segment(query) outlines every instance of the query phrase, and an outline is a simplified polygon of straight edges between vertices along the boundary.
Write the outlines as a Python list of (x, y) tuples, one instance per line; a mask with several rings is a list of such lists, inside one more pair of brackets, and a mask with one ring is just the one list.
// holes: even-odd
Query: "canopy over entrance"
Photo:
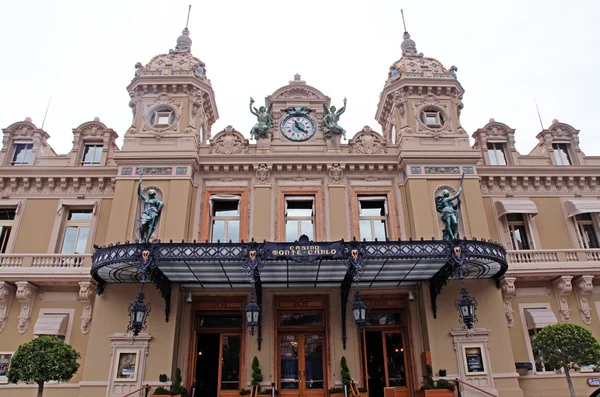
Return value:
[(203, 288), (249, 288), (254, 282), (259, 302), (262, 295), (262, 288), (324, 288), (341, 287), (343, 316), (352, 283), (361, 288), (410, 286), (422, 281), (429, 281), (433, 312), (436, 317), (436, 299), (447, 280), (459, 278), (459, 271), (464, 278), (471, 279), (494, 278), (498, 282), (507, 269), (505, 249), (500, 244), (482, 240), (359, 241), (313, 242), (302, 236), (299, 241), (290, 243), (265, 242), (229, 243), (162, 243), (129, 243), (98, 247), (93, 257), (92, 276), (97, 282), (97, 293), (101, 295), (107, 283), (139, 283), (143, 278), (154, 283), (165, 300), (167, 322), (170, 308), (170, 287), (172, 282)]

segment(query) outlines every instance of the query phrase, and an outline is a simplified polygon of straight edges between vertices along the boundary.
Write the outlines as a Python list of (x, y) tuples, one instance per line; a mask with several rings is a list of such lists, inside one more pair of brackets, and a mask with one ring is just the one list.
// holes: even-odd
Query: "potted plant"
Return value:
[(424, 385), (416, 393), (416, 397), (454, 397), (454, 385), (446, 379), (439, 379), (436, 383), (433, 379), (432, 374), (433, 376), (432, 368), (430, 365), (426, 365), (426, 372)]
[(251, 394), (251, 390), (249, 389), (240, 389), (239, 394), (240, 397), (249, 395)]
[(187, 391), (182, 385), (182, 381), (181, 370), (177, 367), (175, 374), (175, 378), (171, 387), (169, 391), (163, 387), (159, 387), (154, 390), (153, 395), (169, 395), (175, 397), (187, 397)]
[(339, 397), (344, 396), (344, 389), (345, 388), (337, 386), (339, 387), (333, 387), (329, 389), (329, 396), (332, 397)]
[(252, 369), (253, 371), (251, 376), (252, 378), (251, 384), (253, 389), (256, 387), (260, 393), (260, 387), (262, 380), (263, 382), (263, 377), (262, 372), (259, 366), (259, 361), (258, 359), (255, 355), (252, 362)]

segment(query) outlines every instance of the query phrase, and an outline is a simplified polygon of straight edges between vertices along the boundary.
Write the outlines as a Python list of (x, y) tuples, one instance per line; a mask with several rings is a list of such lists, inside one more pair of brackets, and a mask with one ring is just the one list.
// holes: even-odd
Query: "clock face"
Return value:
[(316, 133), (316, 125), (313, 119), (307, 116), (301, 115), (288, 115), (281, 121), (281, 132), (288, 140), (299, 142), (308, 140)]

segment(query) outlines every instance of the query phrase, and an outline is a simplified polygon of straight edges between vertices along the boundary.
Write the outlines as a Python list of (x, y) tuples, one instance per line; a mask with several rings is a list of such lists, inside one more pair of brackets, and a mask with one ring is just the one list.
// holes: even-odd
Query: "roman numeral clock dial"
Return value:
[(280, 128), (282, 135), (291, 141), (300, 142), (305, 141), (313, 137), (316, 131), (316, 122), (309, 116), (310, 110), (303, 108), (293, 108), (288, 110), (288, 115), (281, 121)]

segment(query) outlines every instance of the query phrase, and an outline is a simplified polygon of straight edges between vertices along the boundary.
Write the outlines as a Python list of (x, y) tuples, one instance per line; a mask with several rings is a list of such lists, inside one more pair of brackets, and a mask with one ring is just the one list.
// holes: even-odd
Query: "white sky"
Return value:
[(53, 97), (44, 129), (52, 136), (50, 143), (59, 154), (71, 150), (73, 128), (97, 116), (122, 137), (132, 120), (126, 87), (134, 75), (134, 64), (139, 61), (145, 64), (155, 55), (169, 51), (184, 27), (188, 4), (192, 1), (190, 24), (193, 54), (207, 64), (207, 77), (212, 81), (220, 116), (213, 129), (213, 135), (229, 124), (247, 135), (255, 120), (247, 110), (250, 95), (261, 105), (264, 98), (293, 79), (295, 73), (333, 99), (332, 103), (339, 107), (344, 96), (348, 97), (348, 107), (340, 122), (351, 135), (367, 125), (381, 131), (373, 116), (390, 65), (401, 57), (402, 26), (400, 8), (404, 8), (407, 27), (420, 52), (440, 60), (447, 67), (457, 65), (459, 80), (466, 90), (461, 122), (470, 135), (492, 117), (516, 129), (516, 145), (521, 154), (527, 154), (537, 142), (535, 135), (541, 130), (533, 98), (537, 98), (545, 128), (555, 118), (579, 128), (582, 150), (588, 155), (600, 155), (599, 115), (600, 71), (600, 1), (519, 0), (473, 1), (311, 0), (298, 1), (266, 0), (197, 0), (4, 1), (0, 10), (0, 77), (0, 128), (29, 117), (40, 128), (49, 97)]

